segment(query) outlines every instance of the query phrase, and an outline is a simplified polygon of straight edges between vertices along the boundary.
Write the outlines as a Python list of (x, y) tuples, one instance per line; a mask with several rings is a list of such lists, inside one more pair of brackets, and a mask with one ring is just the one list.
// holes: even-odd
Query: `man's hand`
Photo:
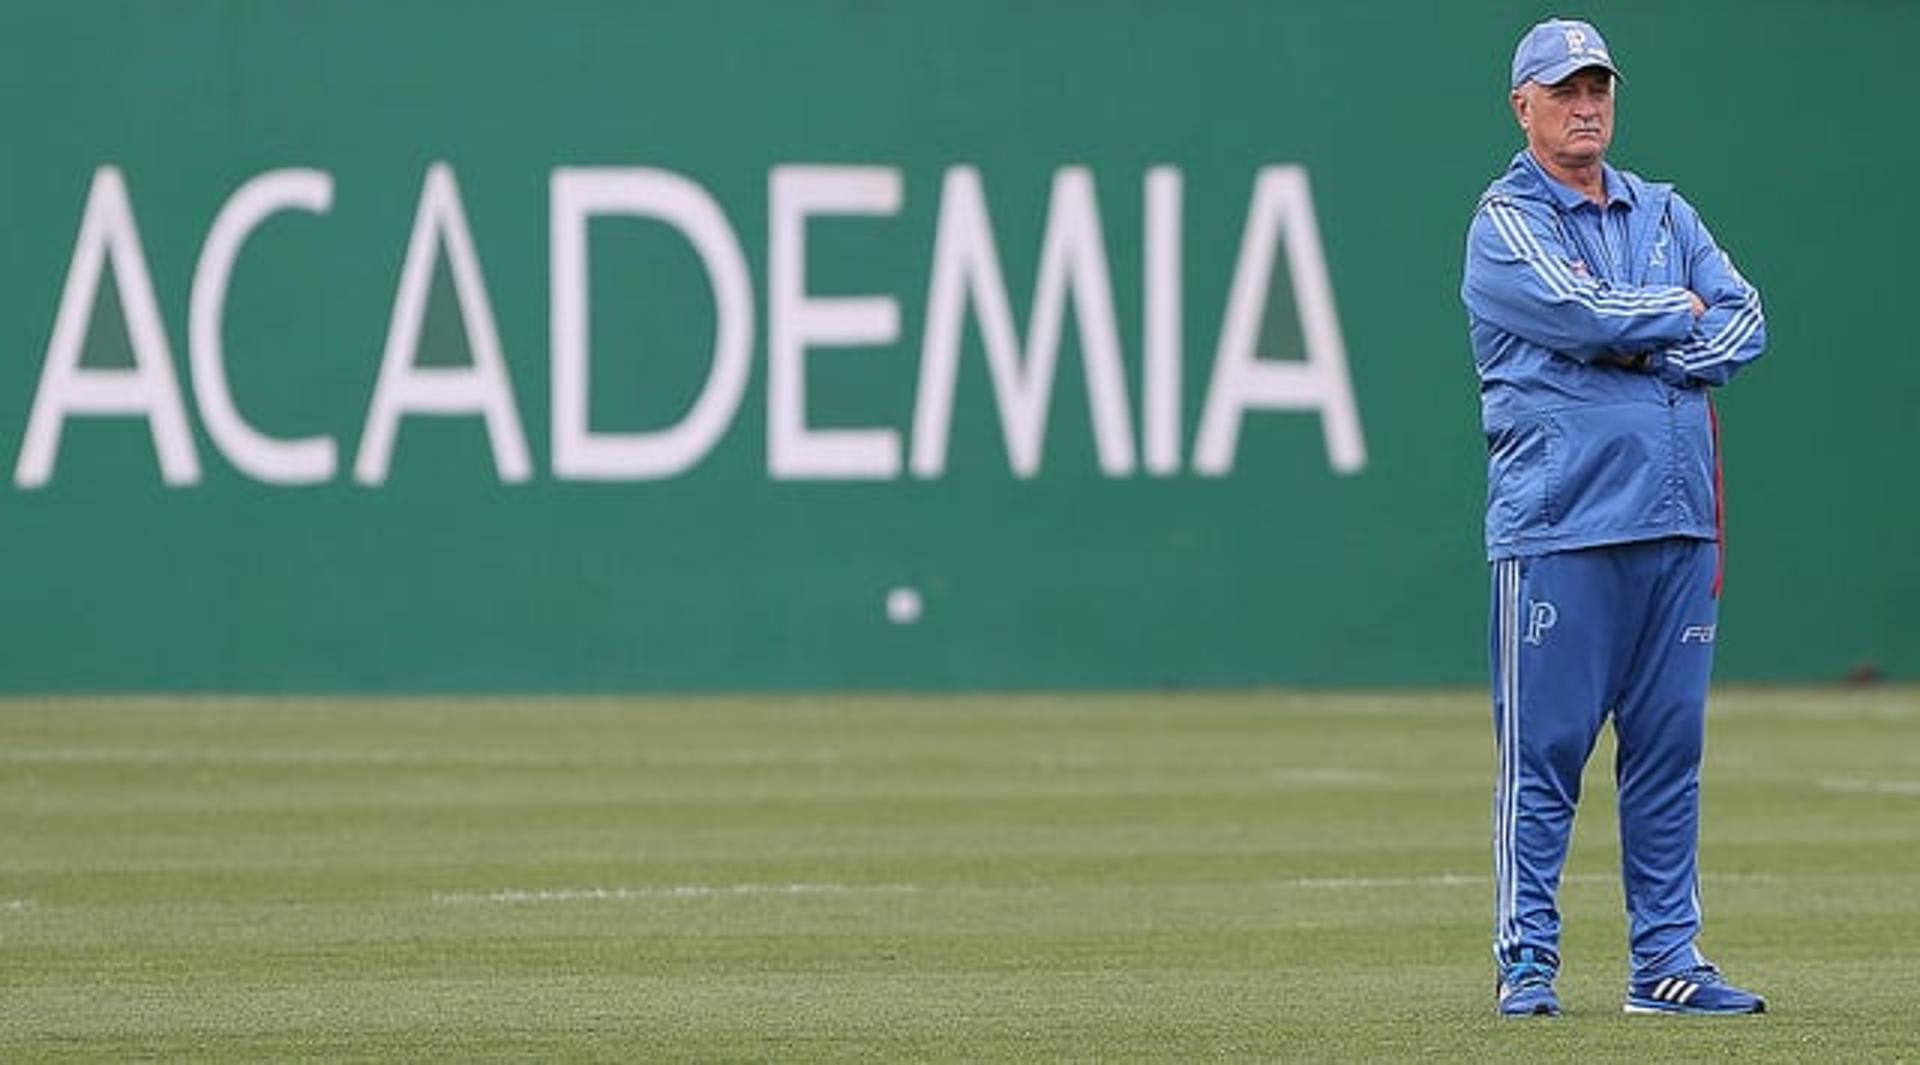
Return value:
[(1707, 307), (1706, 303), (1695, 293), (1688, 289), (1687, 293), (1690, 303), (1692, 315), (1697, 319), (1705, 314)]

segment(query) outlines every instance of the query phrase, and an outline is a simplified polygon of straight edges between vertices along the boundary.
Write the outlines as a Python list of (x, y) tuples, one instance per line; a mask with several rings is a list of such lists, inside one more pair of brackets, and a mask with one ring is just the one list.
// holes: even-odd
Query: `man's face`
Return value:
[(1529, 146), (1537, 156), (1567, 167), (1588, 167), (1602, 160), (1610, 143), (1614, 118), (1614, 87), (1612, 75), (1602, 68), (1586, 68), (1551, 86), (1528, 81), (1512, 94), (1515, 116), (1527, 134)]

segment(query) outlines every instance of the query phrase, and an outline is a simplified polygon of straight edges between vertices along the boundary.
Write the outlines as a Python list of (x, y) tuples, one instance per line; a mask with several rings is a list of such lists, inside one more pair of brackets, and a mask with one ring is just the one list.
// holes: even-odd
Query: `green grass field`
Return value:
[(1467, 1058), (1920, 1060), (1920, 691), (1728, 691), (1717, 694), (1709, 731), (1704, 853), (1707, 949), (1735, 978), (1769, 993), (1773, 1011), (1754, 1018), (1627, 1017), (1619, 1011), (1625, 965), (1608, 747), (1596, 754), (1563, 902), (1568, 928), (1562, 1019), (1503, 1022), (1492, 1015), (1487, 831), (1493, 753), (1483, 695), (1162, 694), (1137, 696), (568, 700), (10, 700), (0, 713), (0, 1060), (171, 1058), (1102, 1060)]

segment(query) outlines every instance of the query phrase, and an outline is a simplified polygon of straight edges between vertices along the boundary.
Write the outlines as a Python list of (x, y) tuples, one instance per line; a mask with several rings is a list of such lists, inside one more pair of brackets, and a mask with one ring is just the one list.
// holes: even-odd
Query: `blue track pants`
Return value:
[(1584, 769), (1602, 726), (1611, 715), (1616, 735), (1619, 827), (1633, 979), (1666, 976), (1700, 961), (1694, 944), (1702, 920), (1697, 888), (1699, 776), (1716, 621), (1717, 544), (1704, 540), (1666, 539), (1500, 560), (1492, 568), (1491, 654), (1498, 775), (1494, 798), (1495, 955), (1502, 966), (1528, 956), (1558, 963), (1561, 923), (1556, 901)]

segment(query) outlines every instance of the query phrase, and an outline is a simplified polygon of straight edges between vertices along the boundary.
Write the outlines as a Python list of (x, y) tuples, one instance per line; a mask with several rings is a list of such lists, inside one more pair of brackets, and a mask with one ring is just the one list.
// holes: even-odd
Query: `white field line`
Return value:
[(1490, 884), (1490, 877), (1447, 873), (1428, 876), (1402, 877), (1304, 877), (1278, 882), (1280, 886), (1307, 889), (1371, 889), (1375, 888), (1484, 886)]
[(36, 909), (36, 903), (30, 899), (13, 899), (9, 900), (0, 900), (0, 913), (25, 913)]
[(1829, 779), (1820, 781), (1820, 785), (1823, 789), (1849, 793), (1855, 793), (1912, 796), (1920, 796), (1920, 780), (1889, 780), (1875, 781), (1855, 779)]
[(1388, 783), (1395, 778), (1383, 772), (1355, 770), (1333, 767), (1316, 768), (1277, 768), (1270, 771), (1267, 775), (1270, 780), (1297, 785), (1372, 785)]
[[(1278, 886), (1305, 889), (1349, 889), (1486, 887), (1491, 885), (1491, 876), (1448, 873), (1434, 875), (1403, 877), (1306, 877), (1276, 882)], [(1701, 878), (1711, 881), (1730, 882), (1768, 882), (1774, 878), (1763, 874), (1718, 874), (1706, 873)], [(1593, 883), (1613, 883), (1619, 880), (1618, 874), (1567, 874), (1562, 877), (1563, 882)]]
[(649, 901), (667, 899), (700, 899), (721, 897), (845, 895), (913, 892), (918, 889), (914, 885), (894, 884), (864, 885), (795, 883), (791, 884), (681, 885), (634, 888), (626, 887), (528, 890), (512, 889), (471, 893), (433, 893), (433, 902), (445, 904), (466, 904), (479, 903), (515, 905), (617, 901)]
[(0, 752), (0, 764), (21, 765), (281, 766), (353, 767), (480, 766), (506, 768), (647, 768), (816, 767), (840, 765), (845, 759), (839, 751), (807, 749), (755, 750), (696, 755), (653, 756), (644, 754), (579, 752), (549, 757), (491, 750), (429, 749), (285, 749), (60, 747)]
[[(622, 902), (780, 896), (818, 896), (914, 893), (921, 888), (908, 884), (851, 885), (830, 883), (750, 884), (724, 885), (687, 884), (652, 887), (634, 887), (550, 889), (504, 889), (488, 892), (435, 892), (431, 897), (436, 904), (534, 905), (597, 902)], [(1491, 884), (1490, 876), (1445, 873), (1426, 876), (1394, 877), (1305, 877), (1273, 882), (1271, 886), (1311, 890), (1352, 890), (1406, 888), (1483, 888)], [(1774, 878), (1763, 874), (1704, 874), (1703, 879), (1721, 882), (1769, 882)], [(1618, 874), (1568, 874), (1562, 881), (1586, 883), (1617, 883)]]

